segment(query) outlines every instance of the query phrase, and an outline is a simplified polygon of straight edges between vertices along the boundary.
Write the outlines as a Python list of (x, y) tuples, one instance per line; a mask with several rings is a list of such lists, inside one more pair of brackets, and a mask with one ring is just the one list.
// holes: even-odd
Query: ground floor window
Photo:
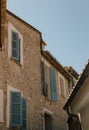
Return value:
[(46, 113), (44, 113), (45, 123), (45, 130), (52, 130), (52, 129), (53, 124), (52, 126), (53, 122), (52, 116)]

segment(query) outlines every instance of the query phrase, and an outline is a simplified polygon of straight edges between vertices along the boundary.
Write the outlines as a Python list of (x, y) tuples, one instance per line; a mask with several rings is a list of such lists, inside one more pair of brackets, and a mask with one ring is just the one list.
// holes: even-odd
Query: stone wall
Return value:
[[(30, 26), (26, 25), (26, 23), (22, 22), (14, 17), (8, 12), (7, 14), (6, 21), (6, 31), (5, 44), (3, 44), (2, 49), (2, 51), (0, 57), (1, 57), (3, 62), (0, 62), (3, 63), (1, 70), (0, 68), (1, 74), (0, 78), (2, 78), (0, 82), (0, 90), (2, 86), (4, 87), (2, 88), (5, 92), (4, 101), (4, 120), (7, 125), (7, 120), (6, 114), (7, 110), (6, 105), (7, 107), (7, 85), (9, 85), (17, 89), (21, 90), (21, 93), (22, 91), (24, 96), (27, 100), (27, 125), (28, 129), (42, 129), (39, 127), (43, 127), (41, 125), (41, 115), (40, 113), (41, 105), (39, 101), (41, 96), (41, 71), (40, 67), (41, 51), (40, 45), (41, 41), (41, 34)], [(8, 22), (10, 22), (23, 36), (23, 67), (16, 63), (15, 61), (8, 57)], [(1, 64), (0, 65), (1, 67)]]

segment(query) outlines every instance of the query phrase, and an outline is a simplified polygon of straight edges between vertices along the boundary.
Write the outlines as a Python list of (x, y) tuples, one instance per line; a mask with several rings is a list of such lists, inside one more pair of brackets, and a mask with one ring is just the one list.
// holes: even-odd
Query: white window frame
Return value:
[(9, 129), (10, 125), (10, 93), (11, 91), (16, 92), (21, 92), (21, 96), (23, 96), (23, 92), (20, 90), (13, 87), (9, 85), (7, 85), (7, 108), (6, 106), (7, 115), (6, 120), (7, 120), (6, 124), (7, 123), (6, 125)]
[(0, 89), (0, 122), (4, 122), (3, 115), (3, 90)]
[(13, 26), (9, 21), (8, 23), (8, 57), (11, 58), (12, 58), (12, 31), (17, 33), (19, 37), (20, 41), (20, 63), (23, 67), (23, 37), (21, 33), (14, 27), (16, 26)]
[(53, 112), (45, 108), (44, 107), (42, 111), (43, 119), (43, 130), (45, 130), (45, 120), (44, 115), (45, 113), (49, 115), (53, 116)]

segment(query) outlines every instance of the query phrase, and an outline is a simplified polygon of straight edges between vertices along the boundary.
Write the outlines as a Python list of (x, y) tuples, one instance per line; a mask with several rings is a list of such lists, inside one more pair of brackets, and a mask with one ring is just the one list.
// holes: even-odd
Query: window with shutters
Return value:
[(8, 42), (9, 40), (8, 45), (8, 54), (9, 58), (13, 59), (15, 61), (17, 61), (15, 62), (22, 65), (23, 63), (23, 37), (19, 31), (10, 23), (8, 25)]
[(21, 130), (26, 130), (26, 99), (21, 96), (21, 92), (12, 92), (11, 90), (10, 95), (10, 127), (20, 127), (23, 129)]

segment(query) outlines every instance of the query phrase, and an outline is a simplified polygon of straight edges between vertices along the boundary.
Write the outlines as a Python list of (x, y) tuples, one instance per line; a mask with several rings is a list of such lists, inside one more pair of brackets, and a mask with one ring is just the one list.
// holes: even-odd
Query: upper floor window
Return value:
[[(57, 101), (57, 90), (56, 77), (56, 72), (55, 68), (50, 67), (48, 70), (44, 62), (43, 61), (41, 62), (42, 68), (42, 89), (43, 95), (47, 97), (53, 101)], [(49, 91), (50, 89), (50, 93)], [(50, 94), (50, 98), (49, 96)]]
[(18, 63), (22, 65), (23, 63), (23, 51), (22, 53), (23, 49), (23, 37), (19, 31), (10, 23), (8, 25), (8, 54), (9, 58), (11, 58), (17, 62)]
[(11, 49), (12, 53), (12, 57), (18, 61), (19, 63), (20, 61), (20, 39), (18, 35), (19, 34), (13, 31), (12, 32), (12, 48)]

